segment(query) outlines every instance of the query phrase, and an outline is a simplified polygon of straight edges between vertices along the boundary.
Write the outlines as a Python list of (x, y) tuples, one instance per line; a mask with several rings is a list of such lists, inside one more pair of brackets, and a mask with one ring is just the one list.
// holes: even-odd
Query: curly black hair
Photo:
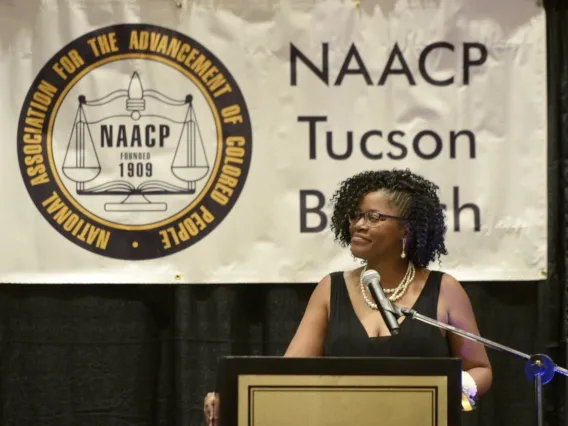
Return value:
[(439, 260), (441, 255), (448, 255), (444, 242), (446, 230), (445, 213), (438, 196), (439, 187), (428, 180), (407, 170), (395, 170), (366, 171), (349, 178), (340, 183), (339, 187), (331, 198), (333, 213), (331, 220), (331, 229), (340, 245), (344, 247), (348, 246), (351, 240), (350, 229), (350, 217), (357, 211), (361, 199), (367, 194), (374, 191), (384, 190), (392, 194), (391, 204), (399, 210), (399, 214), (407, 219), (409, 235), (406, 246), (405, 251), (409, 260), (419, 267), (425, 267), (434, 260)]

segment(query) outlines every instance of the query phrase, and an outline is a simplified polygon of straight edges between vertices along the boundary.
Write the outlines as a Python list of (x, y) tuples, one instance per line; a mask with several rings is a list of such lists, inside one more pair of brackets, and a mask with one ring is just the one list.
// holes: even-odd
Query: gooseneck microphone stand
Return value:
[(526, 360), (525, 371), (528, 378), (534, 382), (535, 399), (537, 412), (536, 417), (537, 426), (543, 426), (542, 395), (542, 386), (550, 382), (557, 372), (568, 377), (568, 370), (555, 365), (551, 358), (543, 354), (536, 354), (532, 355), (524, 353), (452, 326), (423, 315), (412, 309), (406, 308), (398, 308), (393, 306), (393, 311), (400, 317), (405, 316), (439, 328), (444, 329), (471, 340), (481, 343), (490, 348), (511, 354)]

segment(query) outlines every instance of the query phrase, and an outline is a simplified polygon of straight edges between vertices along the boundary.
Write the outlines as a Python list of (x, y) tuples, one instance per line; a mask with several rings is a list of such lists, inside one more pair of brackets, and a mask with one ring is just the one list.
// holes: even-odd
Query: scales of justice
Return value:
[[(182, 100), (175, 100), (155, 90), (144, 90), (138, 73), (134, 71), (127, 90), (117, 90), (99, 99), (88, 101), (84, 95), (78, 97), (79, 103), (62, 167), (64, 175), (76, 184), (76, 194), (81, 195), (103, 195), (124, 196), (122, 202), (106, 202), (104, 207), (107, 212), (163, 212), (167, 210), (167, 203), (148, 200), (148, 196), (155, 195), (194, 194), (196, 190), (196, 184), (208, 174), (210, 168), (192, 102), (193, 98), (190, 94)], [(135, 123), (142, 119), (150, 119), (181, 126), (181, 130), (173, 158), (170, 165), (171, 174), (181, 181), (173, 183), (162, 180), (147, 180), (136, 185), (126, 180), (109, 180), (95, 186), (88, 186), (88, 182), (93, 182), (103, 172), (91, 130), (92, 125), (111, 120), (120, 120), (120, 124)], [(101, 107), (104, 114), (108, 109), (110, 114), (99, 120), (89, 121), (85, 107)], [(162, 113), (169, 108), (183, 108), (182, 114), (183, 120), (175, 120)], [(147, 101), (155, 102), (151, 113), (147, 112)], [(121, 102), (117, 108), (116, 101)]]

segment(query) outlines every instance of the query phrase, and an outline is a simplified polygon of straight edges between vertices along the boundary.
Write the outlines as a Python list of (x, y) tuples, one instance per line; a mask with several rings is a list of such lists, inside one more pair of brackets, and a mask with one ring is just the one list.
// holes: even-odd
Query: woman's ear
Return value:
[(404, 239), (408, 243), (411, 237), (411, 229), (410, 224), (406, 221), (404, 221), (402, 226), (401, 227), (401, 239)]

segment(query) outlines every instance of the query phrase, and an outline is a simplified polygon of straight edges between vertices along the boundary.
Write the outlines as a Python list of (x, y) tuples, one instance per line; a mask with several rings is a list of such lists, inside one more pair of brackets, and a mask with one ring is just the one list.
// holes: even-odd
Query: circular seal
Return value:
[(32, 200), (45, 219), (61, 234), (76, 245), (99, 255), (125, 260), (155, 259), (183, 250), (199, 242), (224, 220), (237, 201), (247, 178), (252, 152), (252, 130), (247, 106), (237, 83), (226, 67), (201, 44), (183, 34), (162, 27), (138, 24), (122, 24), (95, 30), (71, 42), (50, 59), (40, 72), (30, 88), (21, 111), (18, 132), (18, 155), (21, 174)]

